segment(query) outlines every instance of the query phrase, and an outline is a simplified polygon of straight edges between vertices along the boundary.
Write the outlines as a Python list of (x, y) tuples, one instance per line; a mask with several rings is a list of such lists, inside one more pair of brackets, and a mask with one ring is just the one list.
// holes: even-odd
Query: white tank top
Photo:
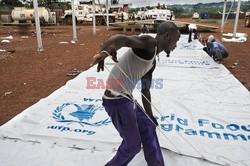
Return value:
[(146, 60), (139, 57), (135, 54), (131, 48), (120, 58), (118, 59), (118, 63), (116, 63), (112, 69), (107, 81), (110, 83), (108, 83), (110, 86), (106, 88), (111, 91), (112, 94), (117, 95), (123, 95), (125, 94), (132, 95), (133, 90), (138, 81), (153, 67), (153, 62), (155, 58), (156, 54), (156, 46), (155, 49), (155, 54), (153, 58), (149, 60)]

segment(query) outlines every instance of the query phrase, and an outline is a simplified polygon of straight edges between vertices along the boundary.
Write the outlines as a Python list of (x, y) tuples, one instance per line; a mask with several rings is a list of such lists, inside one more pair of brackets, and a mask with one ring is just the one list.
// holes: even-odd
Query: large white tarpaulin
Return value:
[[(159, 124), (157, 131), (164, 156), (165, 165), (215, 165), (219, 164), (226, 165), (250, 165), (250, 92), (221, 64), (215, 63), (202, 49), (202, 45), (196, 40), (188, 43), (188, 35), (182, 35), (176, 49), (169, 58), (162, 52), (157, 59), (157, 66), (153, 76), (153, 82), (151, 86), (152, 103), (154, 106), (153, 110)], [(104, 91), (107, 77), (109, 73), (107, 69), (103, 72), (97, 73), (95, 66), (68, 82), (62, 87), (47, 97), (22, 112), (7, 123), (0, 127), (0, 157), (1, 165), (7, 166), (12, 165), (82, 165), (101, 166), (113, 157), (121, 141), (118, 133), (113, 126), (102, 105), (102, 95)], [(129, 165), (146, 166), (142, 150)], [(134, 96), (141, 104), (140, 93), (135, 89)], [(107, 68), (112, 69), (113, 62), (109, 59), (106, 64)], [(123, 48), (118, 51), (118, 55), (122, 55), (128, 48)], [(139, 82), (136, 87), (140, 90)]]

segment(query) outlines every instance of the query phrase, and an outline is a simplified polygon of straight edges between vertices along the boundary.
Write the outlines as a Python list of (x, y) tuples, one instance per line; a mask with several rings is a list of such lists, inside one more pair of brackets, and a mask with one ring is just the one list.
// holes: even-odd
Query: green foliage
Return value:
[[(54, 8), (71, 8), (71, 6), (70, 1), (64, 2), (58, 2), (58, 0), (37, 0), (38, 4), (39, 7)], [(28, 8), (33, 8), (33, 0), (25, 0), (24, 6)]]
[(250, 10), (250, 1), (247, 1), (249, 2), (245, 5), (242, 5), (241, 7), (241, 11), (244, 12), (249, 12)]
[(153, 6), (146, 6), (145, 8), (148, 10), (150, 10), (154, 8)]
[[(207, 4), (200, 3), (193, 5), (186, 4), (184, 5), (172, 5), (168, 6), (169, 9), (173, 11), (176, 16), (181, 15), (191, 15), (196, 12), (201, 13), (212, 14), (216, 14), (223, 11), (224, 2), (219, 2), (221, 3), (205, 3)], [(243, 12), (250, 11), (250, 1), (242, 1), (240, 10)], [(234, 2), (231, 12), (235, 12), (237, 8), (238, 2)], [(226, 12), (227, 10), (228, 12), (233, 2), (227, 2)]]
[(129, 14), (136, 13), (139, 11), (139, 8), (130, 8), (129, 13)]
[(182, 15), (185, 13), (190, 13), (187, 11), (188, 9), (181, 8), (173, 7), (169, 7), (170, 10), (173, 11), (173, 12), (175, 16)]
[[(222, 12), (224, 3), (220, 2), (221, 3), (205, 3), (207, 4), (200, 3), (193, 5), (187, 5), (189, 4), (183, 5), (166, 5), (169, 9), (173, 11), (176, 16), (181, 15), (192, 15), (194, 12), (212, 14), (219, 13), (219, 11)], [(23, 7), (23, 6), (32, 8), (33, 6), (33, 0), (23, 0), (24, 4), (23, 2), (22, 4), (20, 0), (0, 0), (0, 10), (4, 11), (13, 9), (15, 7)], [(59, 7), (70, 8), (70, 1), (60, 2), (57, 1), (59, 0), (37, 0), (40, 7), (41, 6), (51, 8)], [(240, 10), (243, 12), (250, 11), (250, 1), (242, 1)], [(235, 12), (237, 7), (237, 1), (233, 4), (232, 12)], [(131, 8), (129, 12), (130, 13), (136, 12), (140, 9), (138, 8)], [(227, 2), (227, 7), (226, 11), (228, 11), (231, 6), (233, 2)], [(119, 0), (110, 0), (111, 4), (119, 4)], [(155, 8), (152, 6), (146, 6), (145, 9), (150, 9)], [(91, 2), (91, 1), (92, 0), (88, 1)]]
[(20, 7), (25, 6), (18, 0), (4, 0), (0, 1), (0, 10), (3, 11), (8, 11), (14, 9), (14, 7)]
[(22, 3), (18, 0), (2, 0), (0, 3), (0, 5), (11, 6), (22, 6)]
[(215, 19), (198, 19), (197, 22), (202, 23), (209, 23), (220, 24), (220, 21), (219, 21)]

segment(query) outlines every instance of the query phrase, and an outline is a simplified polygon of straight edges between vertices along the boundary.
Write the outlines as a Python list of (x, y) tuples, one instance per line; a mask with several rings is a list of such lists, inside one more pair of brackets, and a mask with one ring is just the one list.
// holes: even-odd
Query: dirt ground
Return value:
[[(118, 33), (123, 33), (123, 31), (117, 30), (111, 30), (107, 31), (105, 26), (98, 26), (95, 37), (93, 34), (91, 23), (90, 25), (78, 25), (77, 28), (78, 41), (74, 44), (70, 43), (72, 36), (72, 27), (64, 25), (42, 27), (42, 39), (44, 51), (38, 52), (37, 49), (37, 39), (35, 35), (35, 26), (0, 26), (0, 37), (13, 36), (11, 43), (0, 43), (0, 49), (6, 50), (9, 52), (0, 52), (0, 125), (5, 123), (15, 116), (41, 99), (46, 97), (57, 89), (64, 85), (69, 80), (74, 78), (74, 76), (66, 76), (70, 71), (79, 70), (87, 70), (93, 55), (99, 51), (102, 42), (109, 38), (111, 36)], [(229, 51), (229, 57), (222, 62), (240, 82), (250, 91), (250, 59), (249, 55), (250, 49), (249, 40), (245, 43), (223, 43)], [(250, 34), (250, 28), (244, 28), (244, 20), (240, 20), (238, 27), (238, 32), (242, 32)], [(232, 33), (234, 24), (233, 20), (229, 20), (225, 26), (224, 31), (226, 33)], [(219, 39), (221, 39), (220, 28), (214, 32), (204, 33), (204, 35), (208, 36), (212, 34)], [(202, 23), (220, 27), (220, 24), (216, 23)], [(178, 21), (185, 21), (192, 22), (192, 19), (178, 19)], [(126, 35), (132, 35), (132, 32), (126, 31)], [(68, 42), (68, 44), (61, 44), (58, 42)], [(134, 34), (138, 34), (141, 32), (135, 32)]]

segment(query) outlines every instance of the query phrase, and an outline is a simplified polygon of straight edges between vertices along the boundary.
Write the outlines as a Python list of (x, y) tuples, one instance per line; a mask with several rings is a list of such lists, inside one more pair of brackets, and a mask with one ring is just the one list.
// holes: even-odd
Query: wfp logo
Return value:
[(67, 125), (74, 123), (80, 124), (82, 127), (86, 126), (90, 126), (97, 127), (107, 125), (111, 122), (110, 118), (107, 118), (103, 120), (97, 119), (99, 118), (94, 118), (94, 116), (98, 110), (103, 110), (103, 107), (98, 105), (90, 104), (86, 104), (80, 105), (72, 103), (65, 103), (60, 106), (56, 107), (56, 108), (53, 112), (53, 118), (58, 122), (67, 123)]

